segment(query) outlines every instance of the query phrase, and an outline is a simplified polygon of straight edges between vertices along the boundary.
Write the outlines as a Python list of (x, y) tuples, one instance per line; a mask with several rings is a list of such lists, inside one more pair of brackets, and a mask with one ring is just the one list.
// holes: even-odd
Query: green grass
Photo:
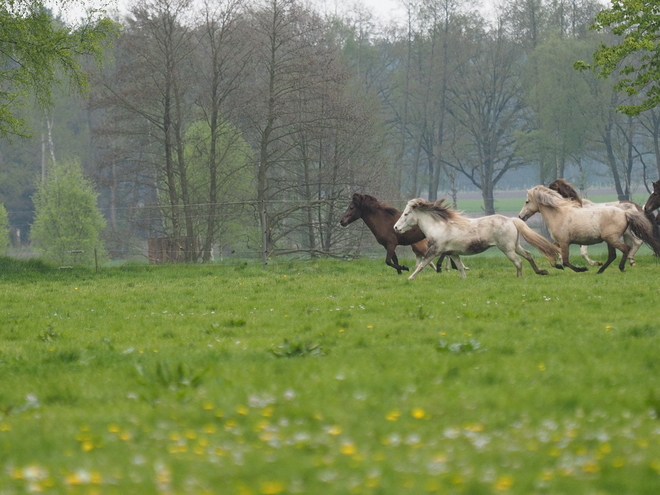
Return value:
[(467, 257), (468, 277), (425, 271), (411, 282), (378, 260), (273, 263), (266, 272), (259, 265), (136, 267), (61, 272), (36, 262), (27, 265), (0, 258), (0, 493), (43, 493), (393, 494), (453, 493), (578, 494), (656, 494), (660, 485), (660, 330), (657, 307), (660, 285), (658, 260), (647, 254), (638, 256), (638, 266), (620, 273), (614, 265), (601, 275), (554, 270), (546, 277), (535, 276), (527, 263), (519, 280), (511, 263), (499, 256)]

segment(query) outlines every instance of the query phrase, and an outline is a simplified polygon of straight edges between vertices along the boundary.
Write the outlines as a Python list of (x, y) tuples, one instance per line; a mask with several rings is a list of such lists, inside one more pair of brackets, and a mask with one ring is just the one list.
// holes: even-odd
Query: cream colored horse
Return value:
[(501, 215), (494, 215), (473, 219), (465, 217), (456, 211), (445, 207), (444, 199), (431, 203), (420, 198), (409, 201), (402, 215), (394, 226), (396, 233), (403, 233), (417, 226), (425, 235), (429, 242), (427, 254), (409, 277), (410, 281), (437, 255), (446, 254), (453, 260), (461, 273), (462, 278), (466, 278), (465, 271), (459, 255), (471, 255), (480, 253), (494, 246), (501, 250), (516, 267), (518, 277), (522, 277), (522, 264), (518, 255), (524, 256), (538, 275), (547, 275), (548, 271), (539, 269), (530, 253), (520, 245), (520, 236), (543, 253), (554, 266), (558, 252), (553, 244), (530, 228), (522, 220)]
[(587, 267), (576, 267), (569, 262), (569, 244), (589, 245), (606, 242), (608, 246), (608, 259), (597, 272), (601, 273), (616, 259), (616, 248), (622, 252), (623, 257), (619, 265), (620, 271), (624, 270), (627, 257), (631, 248), (620, 239), (630, 226), (631, 232), (649, 245), (656, 253), (660, 255), (660, 242), (654, 238), (652, 225), (642, 212), (635, 210), (625, 210), (612, 206), (601, 206), (597, 208), (575, 208), (571, 200), (563, 198), (560, 194), (544, 186), (537, 186), (527, 191), (527, 199), (519, 214), (521, 220), (526, 220), (536, 213), (540, 212), (553, 238), (560, 248), (562, 264), (578, 272), (586, 271)]
[[(618, 201), (602, 203), (595, 203), (587, 199), (581, 198), (575, 188), (564, 179), (559, 178), (548, 185), (549, 188), (557, 192), (563, 197), (572, 200), (575, 206), (589, 208), (605, 206), (614, 206), (624, 210), (637, 210), (642, 211), (642, 207), (631, 201)], [(644, 242), (634, 235), (627, 229), (623, 235), (623, 241), (631, 248), (627, 257), (630, 265), (635, 267), (636, 263), (634, 257), (637, 252)], [(580, 249), (581, 256), (591, 265), (602, 265), (602, 262), (593, 260), (588, 256), (588, 248), (584, 244)]]

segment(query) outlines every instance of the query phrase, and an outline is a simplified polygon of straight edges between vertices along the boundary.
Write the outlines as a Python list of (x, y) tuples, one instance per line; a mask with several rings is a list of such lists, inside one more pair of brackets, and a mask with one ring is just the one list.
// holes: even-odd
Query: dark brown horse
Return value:
[(652, 183), (653, 187), (653, 191), (647, 200), (644, 206), (644, 212), (648, 215), (660, 207), (660, 180)]
[(409, 271), (408, 267), (399, 264), (395, 250), (398, 245), (410, 245), (417, 259), (418, 265), (427, 253), (428, 242), (419, 228), (412, 229), (404, 234), (398, 234), (394, 231), (393, 226), (401, 216), (402, 212), (386, 204), (382, 203), (372, 196), (360, 193), (355, 193), (349, 206), (340, 220), (341, 226), (346, 226), (361, 218), (374, 235), (376, 239), (387, 251), (385, 260), (386, 264), (396, 269), (399, 275), (404, 271)]

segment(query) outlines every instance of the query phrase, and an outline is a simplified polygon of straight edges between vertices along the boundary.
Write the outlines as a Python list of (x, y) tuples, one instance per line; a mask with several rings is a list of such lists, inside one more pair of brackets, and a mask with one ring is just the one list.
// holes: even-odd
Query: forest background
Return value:
[(152, 0), (127, 4), (127, 11), (115, 19), (121, 29), (100, 70), (89, 60), (92, 77), (86, 97), (75, 96), (66, 85), (54, 89), (54, 106), (25, 111), (33, 135), (0, 140), (0, 202), (6, 209), (16, 253), (29, 245), (36, 191), (61, 162), (79, 163), (98, 194), (98, 206), (107, 223), (101, 236), (112, 259), (149, 256), (148, 244), (160, 245), (173, 261), (197, 262), (230, 255), (268, 259), (278, 255), (345, 256), (358, 253), (366, 229), (341, 229), (338, 220), (355, 191), (367, 192), (400, 208), (407, 199), (449, 197), (460, 207), (459, 195), (466, 190), (479, 193), (483, 214), (495, 213), (495, 191), (528, 187), (564, 177), (581, 189), (610, 186), (619, 199), (629, 199), (660, 175), (660, 111), (651, 109), (633, 117), (617, 111), (618, 106), (634, 104), (636, 98), (614, 90), (618, 77), (600, 78), (596, 72), (574, 70), (575, 61), (590, 60), (600, 45), (617, 39), (606, 30), (588, 29), (605, 5), (593, 0), (505, 0), (486, 17), (473, 3), (456, 0), (423, 0), (407, 3), (401, 17), (382, 22), (366, 7), (329, 15), (299, 0), (235, 1)]

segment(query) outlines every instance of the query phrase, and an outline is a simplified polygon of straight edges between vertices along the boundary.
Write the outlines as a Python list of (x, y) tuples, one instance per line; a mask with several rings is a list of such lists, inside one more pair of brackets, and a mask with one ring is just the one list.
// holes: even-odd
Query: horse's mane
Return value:
[(367, 194), (361, 193), (355, 193), (353, 196), (353, 200), (357, 207), (364, 211), (373, 212), (377, 210), (382, 210), (391, 215), (395, 215), (401, 212), (393, 207), (385, 203), (381, 202), (373, 196)]
[(573, 200), (565, 198), (557, 192), (545, 186), (539, 185), (529, 190), (528, 193), (534, 198), (537, 203), (555, 208), (559, 208), (568, 206), (572, 207), (574, 205)]
[(464, 219), (457, 211), (449, 208), (445, 205), (446, 198), (443, 198), (432, 203), (421, 198), (417, 198), (410, 201), (409, 202), (410, 207), (417, 210), (431, 214), (435, 218), (446, 222)]
[(561, 178), (554, 181), (548, 185), (548, 188), (560, 194), (564, 198), (569, 199), (575, 202), (581, 206), (583, 206), (583, 201), (574, 187), (564, 179)]

